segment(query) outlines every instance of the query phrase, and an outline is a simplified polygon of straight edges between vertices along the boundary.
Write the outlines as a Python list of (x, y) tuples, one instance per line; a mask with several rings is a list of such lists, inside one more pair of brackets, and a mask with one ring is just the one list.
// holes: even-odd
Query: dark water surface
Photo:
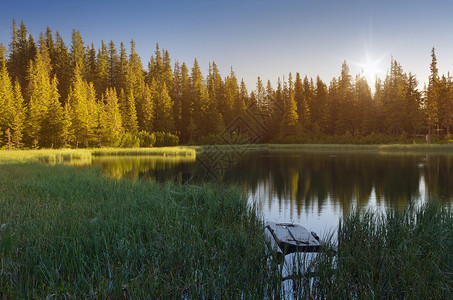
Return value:
[(338, 223), (339, 218), (348, 213), (352, 207), (384, 209), (388, 207), (403, 208), (409, 204), (416, 204), (426, 201), (427, 197), (441, 195), (443, 200), (451, 203), (453, 199), (453, 154), (386, 154), (370, 153), (324, 152), (320, 153), (310, 152), (269, 151), (264, 150), (247, 153), (208, 152), (193, 158), (126, 156), (92, 158), (91, 165), (100, 167), (104, 175), (115, 178), (143, 179), (161, 182), (173, 181), (183, 184), (195, 184), (206, 181), (238, 186), (248, 193), (250, 201), (256, 201), (260, 211), (265, 219), (280, 222), (295, 222), (321, 234), (334, 230)]

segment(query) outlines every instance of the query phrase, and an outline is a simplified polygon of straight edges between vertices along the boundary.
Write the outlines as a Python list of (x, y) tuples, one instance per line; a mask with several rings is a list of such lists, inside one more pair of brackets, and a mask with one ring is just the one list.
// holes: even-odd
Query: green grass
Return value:
[(129, 156), (136, 155), (144, 155), (175, 156), (183, 156), (194, 157), (196, 154), (196, 147), (174, 146), (176, 147), (169, 147), (147, 148), (105, 148), (95, 149), (91, 150), (92, 155), (97, 156), (120, 156), (125, 155)]
[(0, 164), (11, 163), (38, 162), (45, 162), (49, 163), (66, 162), (78, 159), (87, 159), (91, 158), (91, 154), (90, 150), (84, 149), (60, 149), (56, 150), (50, 149), (41, 149), (39, 150), (0, 150)]
[[(36, 162), (55, 162), (85, 159), (95, 155), (133, 154), (136, 149), (108, 149), (95, 154), (95, 150), (76, 150), (61, 150), (0, 151), (0, 298), (89, 298), (278, 298), (287, 296), (280, 281), (281, 269), (272, 261), (270, 265), (263, 238), (261, 221), (253, 208), (249, 207), (245, 196), (237, 189), (214, 185), (182, 186), (127, 180), (115, 180), (102, 177), (99, 169), (83, 168), (78, 169), (58, 164), (41, 164)], [(420, 208), (410, 207), (403, 211), (391, 210), (385, 213), (354, 211), (342, 221), (336, 239), (326, 239), (326, 251), (317, 256), (310, 269), (317, 276), (313, 279), (301, 274), (295, 282), (295, 298), (354, 298), (358, 299), (379, 298), (451, 298), (453, 294), (453, 210), (430, 202)], [(249, 145), (237, 147), (260, 149), (265, 147), (271, 151), (283, 149), (307, 149), (318, 152), (320, 145)], [(384, 149), (388, 146), (354, 146), (322, 145), (323, 149)], [(145, 148), (142, 153), (159, 155), (186, 151), (161, 148), (151, 151)], [(403, 146), (389, 149), (399, 151), (404, 147), (426, 151), (422, 146)], [(448, 149), (441, 146), (431, 146), (435, 149)], [(203, 148), (188, 148), (193, 152)]]
[(78, 169), (60, 165), (51, 166), (33, 163), (0, 164), (0, 298), (42, 298), (54, 296), (76, 298), (94, 297), (99, 298), (180, 298), (184, 296), (191, 298), (253, 298), (274, 297), (276, 290), (272, 284), (279, 285), (275, 272), (269, 272), (263, 239), (261, 223), (253, 209), (247, 206), (247, 199), (239, 190), (217, 186), (182, 186), (151, 184), (142, 181), (110, 180), (100, 176), (99, 170), (90, 168)]
[(269, 151), (293, 151), (310, 152), (314, 151), (321, 152), (374, 152), (383, 154), (388, 153), (406, 153), (404, 154), (413, 153), (453, 153), (453, 144), (444, 145), (434, 144), (427, 145), (427, 144), (419, 145), (421, 144), (401, 144), (379, 145), (364, 145), (342, 144), (267, 144), (266, 146)]
[(389, 210), (384, 214), (371, 211), (365, 212), (356, 211), (352, 213), (340, 224), (338, 232), (338, 242), (332, 239), (327, 241), (327, 249), (337, 249), (337, 251), (326, 251), (319, 255), (313, 262), (313, 271), (317, 276), (313, 282), (302, 276), (299, 285), (305, 287), (298, 290), (299, 296), (303, 298), (330, 299), (334, 298), (341, 299), (446, 299), (451, 298), (453, 294), (453, 209), (443, 207), (436, 203), (431, 202), (419, 208), (409, 207), (403, 211)]
[(112, 148), (90, 149), (50, 149), (28, 150), (0, 150), (0, 164), (11, 163), (38, 162), (56, 163), (61, 162), (70, 162), (78, 160), (90, 160), (92, 156), (168, 156), (191, 157), (196, 157), (196, 149), (192, 147), (181, 147), (143, 148)]

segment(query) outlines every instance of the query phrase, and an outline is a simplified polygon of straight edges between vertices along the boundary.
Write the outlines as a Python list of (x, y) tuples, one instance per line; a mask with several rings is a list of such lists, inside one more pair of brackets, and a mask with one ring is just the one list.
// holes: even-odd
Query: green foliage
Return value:
[(179, 137), (175, 135), (170, 133), (160, 132), (155, 132), (150, 136), (154, 137), (155, 142), (153, 146), (158, 147), (177, 146), (179, 143)]
[(316, 257), (312, 265), (317, 278), (310, 284), (306, 281), (301, 281), (300, 297), (329, 298), (352, 298), (365, 299), (369, 298), (390, 299), (430, 298), (434, 297), (443, 299), (450, 298), (453, 291), (451, 285), (453, 265), (453, 214), (451, 208), (444, 208), (439, 203), (429, 202), (420, 208), (410, 206), (405, 211), (389, 210), (382, 214), (371, 211), (363, 212), (356, 210), (339, 223), (337, 246), (333, 239), (326, 242), (325, 248), (336, 248), (338, 251), (325, 251)]
[[(13, 136), (16, 132), (16, 147), (57, 147), (61, 145), (77, 147), (118, 146), (123, 131), (135, 135), (140, 131), (155, 132), (170, 132), (178, 136), (182, 143), (204, 143), (227, 128), (241, 118), (251, 130), (260, 132), (261, 142), (287, 140), (293, 142), (346, 142), (361, 143), (360, 138), (374, 134), (392, 136), (391, 142), (402, 142), (401, 135), (405, 133), (409, 143), (417, 136), (429, 134), (428, 143), (446, 141), (442, 137), (449, 134), (453, 123), (453, 85), (451, 76), (439, 74), (434, 47), (432, 48), (429, 82), (425, 91), (420, 91), (414, 75), (405, 73), (399, 63), (392, 59), (385, 80), (376, 80), (374, 96), (364, 76), (351, 77), (347, 63), (343, 61), (340, 74), (327, 85), (317, 75), (316, 80), (296, 73), (294, 82), (290, 73), (287, 80), (278, 80), (275, 91), (269, 80), (266, 87), (258, 76), (257, 88), (249, 94), (243, 79), (239, 85), (233, 69), (229, 75), (223, 78), (215, 62), (210, 63), (208, 74), (205, 78), (196, 59), (190, 72), (185, 63), (176, 63), (172, 69), (169, 52), (157, 46), (145, 72), (139, 55), (135, 52), (135, 42), (131, 41), (129, 58), (122, 42), (118, 52), (112, 40), (108, 45), (102, 41), (99, 50), (93, 45), (86, 47), (79, 32), (73, 29), (69, 50), (58, 31), (54, 38), (49, 28), (39, 36), (38, 48), (23, 22), (18, 27), (13, 19), (12, 38), (7, 54), (4, 47), (0, 45), (0, 126), (1, 132), (0, 143), (7, 143), (6, 130)], [(63, 111), (62, 124), (49, 124), (50, 119), (45, 117), (49, 108), (52, 81), (55, 76), (57, 85), (56, 94), (62, 108), (68, 105)], [(121, 122), (113, 111), (111, 90), (115, 90)], [(17, 80), (23, 97), (12, 97), (12, 88)], [(15, 112), (24, 108), (23, 117), (14, 119), (18, 130), (12, 129)], [(57, 107), (52, 114), (62, 114)], [(51, 133), (48, 128), (55, 128), (58, 132)], [(43, 128), (42, 119), (49, 123)], [(26, 124), (19, 125), (19, 119)]]
[(140, 142), (141, 142), (139, 137), (135, 136), (131, 133), (130, 132), (126, 132), (121, 135), (119, 145), (117, 145), (121, 148), (135, 148), (140, 147)]
[(148, 132), (144, 131), (140, 131), (137, 135), (137, 136), (139, 139), (140, 143), (140, 147), (151, 147), (155, 144), (156, 140), (155, 135), (151, 134)]
[(49, 166), (38, 164), (1, 164), (0, 169), (0, 190), (4, 191), (0, 199), (1, 241), (0, 245), (2, 273), (0, 280), (0, 298), (44, 298), (48, 296), (82, 298), (94, 297), (105, 298), (222, 298), (227, 297), (240, 298), (246, 295), (261, 298), (273, 298), (274, 292), (272, 286), (262, 282), (278, 282), (278, 276), (269, 276), (261, 224), (254, 211), (247, 206), (247, 200), (240, 191), (222, 186), (204, 186), (198, 187), (152, 184), (142, 181), (112, 180), (99, 176), (99, 171), (87, 168), (77, 169), (59, 165)]

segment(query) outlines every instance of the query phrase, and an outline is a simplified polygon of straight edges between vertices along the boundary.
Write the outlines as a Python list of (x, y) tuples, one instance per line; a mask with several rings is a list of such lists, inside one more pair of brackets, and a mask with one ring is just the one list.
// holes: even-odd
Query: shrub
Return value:
[(154, 146), (157, 147), (176, 146), (179, 144), (179, 137), (175, 135), (170, 133), (160, 132), (155, 132), (151, 134), (152, 138), (153, 136), (155, 141)]
[(121, 136), (119, 147), (124, 148), (138, 148), (140, 145), (140, 141), (138, 137), (131, 134), (132, 133), (127, 132), (125, 134), (124, 132)]
[(137, 135), (138, 139), (139, 137), (140, 147), (151, 147), (155, 144), (156, 140), (155, 136), (152, 134), (148, 132), (144, 131), (140, 131)]

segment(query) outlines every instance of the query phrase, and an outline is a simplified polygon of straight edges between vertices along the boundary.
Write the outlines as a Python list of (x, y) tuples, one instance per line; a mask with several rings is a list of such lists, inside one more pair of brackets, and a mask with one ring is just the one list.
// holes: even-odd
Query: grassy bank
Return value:
[(96, 169), (76, 169), (60, 165), (48, 166), (37, 164), (0, 164), (0, 298), (42, 298), (50, 296), (84, 298), (88, 297), (179, 298), (186, 296), (197, 298), (245, 298), (272, 296), (272, 289), (266, 283), (276, 282), (267, 272), (261, 225), (255, 213), (247, 205), (245, 197), (237, 190), (213, 186), (187, 187), (112, 180), (101, 177)]
[(400, 144), (378, 145), (364, 145), (342, 144), (266, 144), (268, 151), (323, 151), (328, 152), (345, 151), (352, 152), (350, 151), (365, 152), (376, 152), (381, 153), (390, 152), (413, 153), (453, 153), (453, 144), (444, 145), (434, 144)]
[(196, 148), (190, 147), (177, 146), (177, 147), (145, 148), (112, 148), (90, 149), (50, 149), (28, 150), (0, 150), (0, 164), (5, 163), (43, 162), (67, 162), (79, 159), (89, 159), (93, 156), (173, 156), (196, 157)]
[(453, 211), (432, 202), (420, 208), (410, 207), (403, 211), (390, 210), (383, 214), (369, 211), (365, 213), (356, 211), (350, 214), (340, 225), (338, 232), (338, 242), (331, 240), (329, 247), (338, 251), (327, 251), (317, 256), (313, 263), (313, 271), (317, 276), (314, 281), (310, 281), (303, 277), (299, 285), (305, 287), (298, 291), (300, 297), (327, 299), (429, 299), (433, 298), (442, 299), (452, 298), (453, 292)]
[(196, 147), (175, 146), (173, 147), (168, 147), (146, 148), (105, 148), (95, 149), (91, 150), (91, 154), (95, 156), (141, 156), (145, 155), (158, 156), (185, 156), (192, 157), (196, 155)]

